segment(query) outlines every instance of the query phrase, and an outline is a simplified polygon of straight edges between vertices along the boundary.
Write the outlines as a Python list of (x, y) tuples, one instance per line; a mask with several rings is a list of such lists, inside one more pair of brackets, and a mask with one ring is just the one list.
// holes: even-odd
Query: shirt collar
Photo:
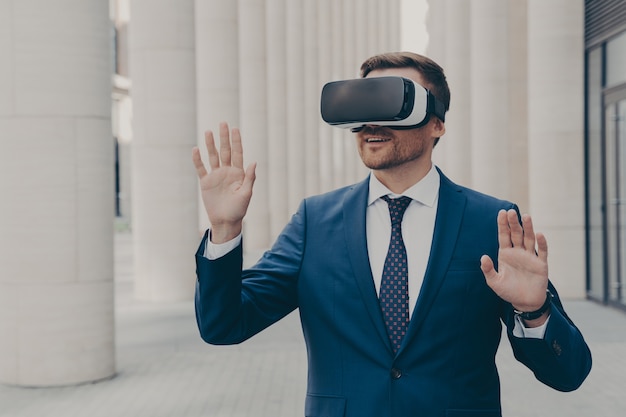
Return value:
[(390, 195), (393, 199), (402, 196), (406, 196), (428, 207), (433, 207), (436, 201), (440, 184), (440, 177), (439, 173), (433, 164), (427, 175), (418, 182), (406, 190), (400, 195), (396, 194), (391, 191), (377, 179), (375, 175), (370, 174), (369, 185), (368, 206), (372, 204), (378, 199), (386, 195)]

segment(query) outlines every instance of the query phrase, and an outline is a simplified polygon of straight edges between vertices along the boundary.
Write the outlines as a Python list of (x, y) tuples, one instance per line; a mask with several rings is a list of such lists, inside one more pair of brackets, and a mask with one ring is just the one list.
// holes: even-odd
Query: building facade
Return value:
[(586, 130), (585, 142), (587, 251), (587, 289), (590, 298), (626, 309), (626, 295), (624, 285), (626, 281), (626, 3), (618, 0), (599, 1), (587, 0), (585, 4)]

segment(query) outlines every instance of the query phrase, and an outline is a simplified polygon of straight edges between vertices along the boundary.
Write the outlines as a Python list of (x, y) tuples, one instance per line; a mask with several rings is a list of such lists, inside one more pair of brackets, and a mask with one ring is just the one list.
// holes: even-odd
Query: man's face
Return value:
[[(363, 162), (368, 168), (375, 170), (384, 170), (399, 167), (409, 163), (418, 163), (422, 160), (430, 161), (435, 138), (433, 134), (432, 125), (437, 118), (432, 117), (427, 124), (417, 129), (401, 130), (394, 130), (386, 126), (374, 125), (365, 125), (356, 135), (358, 151)], [(399, 76), (411, 79), (423, 86), (421, 74), (413, 68), (387, 68), (375, 70), (369, 73), (366, 78), (386, 76)]]

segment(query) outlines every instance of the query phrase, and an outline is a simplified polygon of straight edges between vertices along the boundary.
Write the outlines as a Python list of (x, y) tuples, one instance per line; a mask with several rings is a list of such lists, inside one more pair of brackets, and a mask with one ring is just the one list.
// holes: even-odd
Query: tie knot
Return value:
[(393, 199), (387, 196), (383, 196), (382, 199), (388, 203), (389, 209), (392, 225), (397, 224), (401, 222), (404, 214), (408, 206), (412, 200), (410, 197), (403, 196), (395, 199)]

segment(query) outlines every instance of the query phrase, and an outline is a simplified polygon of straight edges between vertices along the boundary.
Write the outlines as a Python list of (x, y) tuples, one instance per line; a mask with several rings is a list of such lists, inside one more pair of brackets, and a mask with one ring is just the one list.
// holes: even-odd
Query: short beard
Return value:
[(362, 161), (367, 168), (374, 170), (385, 170), (395, 168), (416, 160), (420, 158), (424, 155), (424, 147), (420, 146), (418, 149), (414, 149), (412, 153), (406, 153), (401, 149), (394, 148), (390, 154), (384, 155), (381, 157), (376, 157), (375, 155), (368, 159), (365, 159), (360, 148), (359, 149), (360, 156)]
[(389, 160), (387, 159), (379, 161), (371, 161), (369, 162), (361, 158), (365, 166), (370, 169), (375, 170), (385, 170), (399, 167), (409, 162), (411, 162), (417, 159), (423, 155), (423, 152), (419, 152), (418, 154), (411, 155), (411, 157), (400, 160)]

